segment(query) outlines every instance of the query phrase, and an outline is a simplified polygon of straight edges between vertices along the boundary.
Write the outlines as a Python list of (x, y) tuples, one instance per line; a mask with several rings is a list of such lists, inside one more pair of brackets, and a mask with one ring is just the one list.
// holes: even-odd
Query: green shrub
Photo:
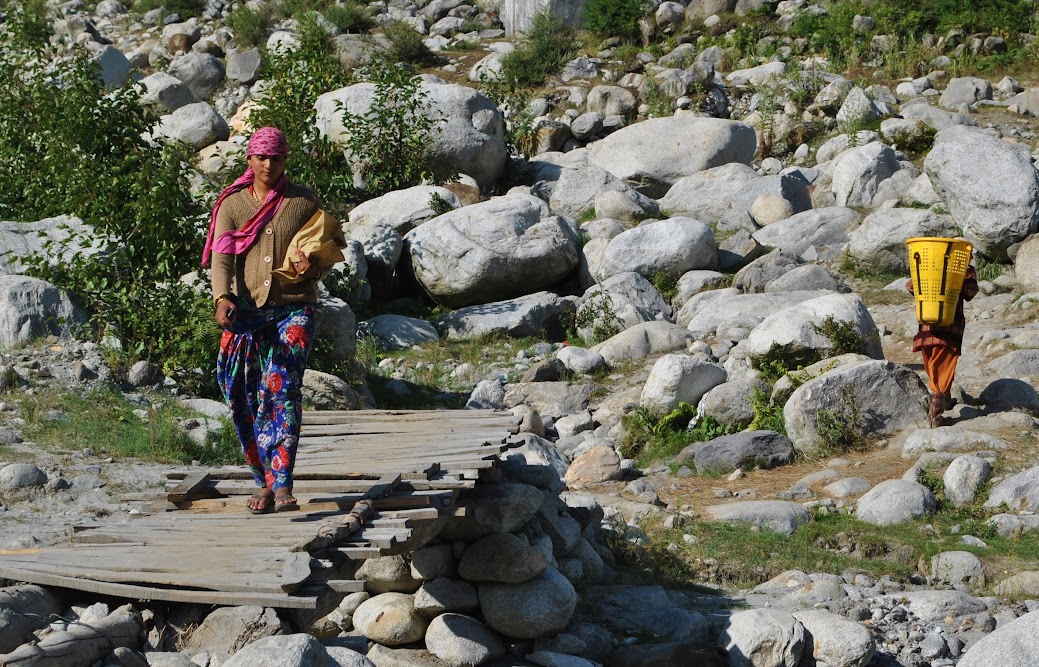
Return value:
[(502, 77), (516, 87), (535, 87), (544, 83), (547, 78), (558, 73), (566, 62), (573, 57), (577, 49), (577, 42), (572, 29), (554, 15), (546, 8), (534, 16), (525, 40), (512, 52), (502, 58)]
[[(300, 21), (300, 46), (297, 50), (267, 54), (265, 76), (269, 85), (249, 119), (254, 127), (277, 126), (285, 133), (294, 156), (289, 162), (288, 171), (293, 180), (307, 185), (316, 191), (326, 209), (342, 216), (356, 195), (349, 165), (341, 147), (317, 133), (314, 103), (321, 94), (344, 87), (353, 82), (352, 74), (336, 56), (330, 37), (314, 21), (313, 16), (304, 16)], [(230, 166), (225, 179), (229, 182), (245, 170), (244, 155), (240, 155), (239, 160)]]
[(858, 332), (855, 322), (837, 320), (832, 316), (827, 316), (821, 324), (812, 324), (815, 331), (827, 338), (831, 345), (829, 356), (838, 356), (850, 353), (865, 354), (868, 348), (868, 340)]
[(420, 66), (434, 65), (439, 61), (438, 57), (425, 45), (423, 36), (406, 23), (396, 22), (385, 29), (384, 33), (390, 44), (388, 55), (391, 61)]
[(586, 28), (600, 37), (619, 37), (628, 41), (640, 38), (639, 19), (646, 14), (647, 6), (640, 0), (589, 0), (585, 8), (584, 23)]
[(673, 298), (678, 295), (678, 277), (664, 272), (659, 272), (653, 274), (650, 280), (651, 283), (661, 296), (665, 302), (670, 303)]
[[(74, 234), (64, 242), (49, 241), (42, 253), (26, 260), (31, 273), (73, 293), (91, 314), (94, 325), (119, 335), (129, 356), (162, 361), (167, 371), (202, 389), (215, 389), (212, 374), (196, 374), (195, 368), (212, 368), (217, 333), (209, 298), (179, 281), (180, 276), (198, 268), (202, 241), (197, 230), (206, 223), (206, 208), (190, 194), (189, 172), (183, 167), (194, 155), (183, 146), (154, 144), (146, 139), (158, 118), (140, 103), (140, 91), (131, 85), (109, 92), (100, 81), (98, 66), (83, 55), (52, 61), (42, 55), (24, 58), (10, 52), (0, 55), (0, 83), (6, 93), (0, 98), (0, 142), (5, 148), (5, 177), (0, 184), (0, 218), (29, 221), (65, 214), (77, 216), (94, 228), (91, 235)], [(64, 246), (79, 246), (95, 244), (98, 254), (78, 253), (65, 262), (52, 263), (46, 255), (57, 256)]]
[(239, 48), (258, 47), (265, 45), (273, 22), (271, 11), (265, 7), (259, 10), (253, 9), (247, 5), (238, 5), (227, 18), (226, 23), (233, 33)]
[(167, 14), (178, 14), (184, 19), (201, 16), (206, 6), (206, 0), (137, 0), (133, 4), (133, 9), (138, 12), (143, 13), (161, 7), (164, 9)]
[(10, 36), (12, 47), (16, 50), (32, 50), (45, 47), (53, 33), (51, 21), (48, 14), (48, 8), (45, 0), (26, 0), (16, 4), (8, 10), (6, 26)]
[(657, 418), (645, 408), (641, 406), (622, 418), (624, 432), (619, 448), (622, 455), (628, 458), (636, 458), (643, 464), (654, 461), (673, 457), (690, 444), (707, 441), (734, 432), (730, 425), (722, 425), (709, 416), (701, 416), (691, 428), (687, 427), (696, 415), (696, 407), (685, 403), (680, 403), (678, 408), (667, 415)]
[(851, 451), (863, 451), (867, 449), (868, 443), (863, 432), (864, 419), (853, 391), (849, 386), (841, 387), (837, 406), (832, 410), (819, 410), (816, 416), (816, 427), (821, 443), (822, 454), (830, 454)]
[[(378, 60), (365, 69), (366, 76), (376, 87), (369, 111), (361, 116), (342, 111), (344, 126), (352, 128), (346, 140), (346, 149), (359, 160), (361, 176), (365, 183), (365, 195), (370, 198), (432, 180), (435, 176), (431, 150), (433, 135), (444, 120), (431, 112), (427, 93), (422, 90), (420, 78), (404, 65)], [(450, 180), (454, 174), (440, 174)]]
[(356, 34), (368, 32), (375, 24), (367, 7), (349, 1), (348, 3), (331, 5), (322, 12), (326, 19), (344, 33)]

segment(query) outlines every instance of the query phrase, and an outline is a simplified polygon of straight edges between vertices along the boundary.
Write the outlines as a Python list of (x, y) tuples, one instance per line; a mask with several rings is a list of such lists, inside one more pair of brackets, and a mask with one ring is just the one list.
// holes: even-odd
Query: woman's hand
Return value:
[(302, 275), (308, 271), (310, 267), (309, 256), (304, 252), (297, 250), (297, 258), (292, 263), (297, 275)]
[(216, 309), (215, 318), (218, 325), (225, 329), (230, 328), (233, 324), (235, 315), (234, 308), (234, 303), (228, 299), (221, 299), (216, 305)]

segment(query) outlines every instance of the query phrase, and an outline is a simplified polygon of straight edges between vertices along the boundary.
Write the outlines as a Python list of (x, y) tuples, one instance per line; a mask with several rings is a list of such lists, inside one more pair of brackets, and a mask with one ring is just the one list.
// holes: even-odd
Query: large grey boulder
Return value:
[(673, 216), (688, 216), (709, 224), (717, 224), (724, 219), (729, 210), (729, 203), (735, 195), (747, 185), (761, 178), (753, 167), (741, 162), (733, 162), (694, 173), (676, 181), (659, 200), (661, 210)]
[(578, 596), (572, 584), (557, 569), (549, 567), (541, 576), (520, 584), (483, 583), (478, 586), (480, 609), (487, 624), (493, 629), (509, 637), (528, 639), (551, 636), (564, 629), (570, 621), (576, 607)]
[(698, 406), (703, 415), (710, 417), (720, 424), (742, 429), (748, 426), (754, 419), (754, 398), (759, 392), (769, 395), (772, 389), (767, 383), (755, 377), (745, 377), (730, 380), (712, 389), (705, 394)]
[(654, 354), (684, 349), (693, 338), (691, 333), (679, 325), (657, 321), (634, 326), (591, 348), (595, 352), (599, 353), (608, 365), (615, 366), (620, 363), (638, 361)]
[(393, 274), (403, 252), (403, 239), (396, 229), (388, 224), (365, 224), (367, 225), (350, 226), (345, 232), (348, 242), (354, 241), (361, 245), (368, 271), (366, 277), (382, 281), (388, 281)]
[(795, 390), (784, 407), (784, 421), (787, 433), (799, 452), (812, 452), (824, 445), (820, 432), (820, 414), (826, 414), (850, 428), (857, 428), (847, 422), (853, 412), (858, 411), (860, 436), (867, 439), (883, 437), (906, 428), (920, 428), (925, 426), (929, 401), (929, 393), (917, 374), (910, 369), (887, 361), (877, 360), (843, 365), (806, 382)]
[(435, 327), (427, 321), (402, 315), (386, 314), (373, 317), (361, 323), (358, 328), (361, 334), (375, 339), (376, 346), (381, 350), (395, 350), (406, 349), (412, 346), (439, 340), (440, 336)]
[(838, 156), (834, 162), (831, 187), (837, 206), (856, 207), (869, 207), (873, 205), (881, 183), (890, 177), (901, 168), (895, 153), (892, 149), (884, 144), (877, 142), (851, 149)]
[(635, 586), (631, 585), (612, 585), (608, 586), (592, 586), (582, 592), (581, 619), (606, 629), (616, 636), (650, 636), (663, 641), (690, 640), (703, 642), (708, 640), (708, 620), (700, 613), (677, 606), (666, 590), (658, 585)]
[(728, 120), (682, 115), (666, 118), (656, 118), (625, 127), (590, 145), (588, 163), (607, 170), (650, 197), (661, 197), (670, 186), (682, 178), (703, 170), (733, 162), (749, 164), (756, 150), (756, 136), (752, 127), (746, 124)]
[(803, 655), (813, 657), (817, 663), (829, 667), (866, 667), (876, 652), (876, 643), (871, 632), (861, 623), (850, 621), (824, 609), (806, 609), (793, 612), (794, 617), (805, 627), (806, 639)]
[(956, 618), (978, 613), (986, 610), (987, 606), (985, 602), (960, 591), (950, 590), (917, 590), (885, 595), (882, 600), (903, 605), (922, 623), (944, 622), (946, 618)]
[(805, 643), (805, 630), (803, 625), (788, 612), (771, 609), (753, 609), (734, 613), (727, 619), (717, 644), (727, 650), (727, 667), (788, 667), (797, 665), (801, 659)]
[(195, 101), (188, 87), (174, 77), (164, 72), (156, 72), (141, 80), (144, 90), (141, 97), (142, 103), (154, 105), (162, 111), (172, 112)]
[(1014, 512), (1034, 512), (1039, 509), (1039, 465), (1018, 473), (996, 484), (990, 493), (989, 497), (985, 504), (985, 508), (997, 508), (1004, 503)]
[(389, 592), (398, 592), (411, 593), (419, 588), (422, 582), (412, 576), (409, 563), (400, 554), (366, 559), (354, 574), (354, 578), (359, 581), (364, 581), (366, 591), (373, 594), (379, 594)]
[(955, 506), (964, 506), (973, 504), (977, 489), (987, 482), (992, 472), (992, 465), (985, 459), (972, 455), (963, 455), (953, 460), (943, 475), (944, 486), (946, 498)]
[(38, 254), (46, 258), (48, 264), (53, 265), (59, 262), (67, 262), (78, 256), (89, 256), (97, 253), (100, 246), (93, 231), (93, 227), (84, 223), (80, 218), (63, 215), (32, 222), (0, 222), (0, 275), (25, 273), (26, 268), (21, 259)]
[(858, 87), (854, 87), (847, 94), (836, 115), (838, 126), (842, 131), (855, 131), (880, 119), (884, 114), (874, 101), (869, 98), (864, 90)]
[(805, 180), (794, 174), (782, 174), (762, 177), (748, 182), (733, 195), (729, 202), (728, 209), (722, 221), (722, 227), (728, 229), (744, 229), (751, 232), (765, 226), (807, 211), (812, 208), (812, 200)]
[(612, 115), (626, 116), (635, 111), (638, 105), (638, 100), (632, 92), (625, 88), (615, 85), (597, 85), (590, 90), (586, 101), (587, 111), (600, 113), (604, 117)]
[(126, 84), (129, 79), (131, 67), (129, 60), (118, 48), (110, 45), (105, 45), (92, 56), (99, 68), (99, 72), (102, 83), (110, 90), (116, 89)]
[(727, 373), (721, 366), (680, 354), (669, 354), (663, 356), (655, 363), (643, 388), (640, 399), (640, 405), (656, 416), (662, 416), (679, 407), (680, 402), (695, 405), (706, 392), (725, 381)]
[(991, 82), (975, 77), (951, 78), (939, 100), (939, 104), (944, 107), (958, 110), (965, 105), (970, 106), (981, 100), (991, 100), (993, 95), (993, 88)]
[(786, 292), (762, 294), (743, 294), (733, 287), (700, 293), (694, 296), (675, 314), (675, 320), (680, 326), (684, 323), (693, 336), (698, 339), (718, 337), (734, 340), (742, 340), (769, 315), (801, 302), (825, 295), (826, 292), (810, 291)]
[(355, 410), (374, 407), (370, 400), (350, 386), (345, 380), (333, 374), (307, 369), (304, 374), (303, 381), (303, 399), (317, 410)]
[[(445, 176), (457, 171), (469, 175), (482, 186), (492, 186), (503, 174), (507, 155), (504, 144), (501, 112), (487, 97), (475, 89), (460, 85), (423, 82), (420, 89), (428, 98), (428, 115), (443, 119), (431, 140), (432, 164), (438, 176)], [(344, 124), (339, 107), (350, 113), (363, 116), (370, 112), (376, 84), (359, 83), (321, 95), (315, 103), (317, 129), (319, 133), (335, 142), (342, 142), (349, 134), (350, 128)]]
[(515, 584), (524, 582), (539, 576), (544, 573), (548, 566), (547, 560), (541, 552), (529, 545), (527, 540), (508, 533), (496, 533), (488, 536), (472, 544), (462, 556), (458, 566), (458, 575), (469, 582), (497, 582)]
[(956, 223), (950, 216), (936, 214), (928, 209), (903, 209), (895, 208), (878, 210), (868, 215), (850, 236), (848, 252), (858, 266), (874, 273), (908, 274), (909, 268), (906, 240), (915, 237), (953, 237), (958, 235)]
[(11, 491), (43, 487), (47, 482), (48, 478), (45, 472), (32, 463), (11, 463), (0, 468), (0, 490)]
[(238, 84), (251, 85), (259, 78), (262, 66), (262, 59), (259, 49), (254, 47), (240, 51), (233, 51), (228, 54), (226, 60), (226, 75), (228, 79)]
[(983, 389), (978, 400), (983, 404), (1001, 410), (1017, 410), (1039, 414), (1039, 394), (1031, 384), (1023, 380), (1008, 378), (1000, 378), (992, 382)]
[(359, 605), (353, 615), (353, 625), (362, 635), (375, 642), (388, 646), (397, 646), (420, 640), (424, 635), (428, 622), (415, 608), (412, 595), (390, 592), (373, 596)]
[(500, 637), (477, 620), (464, 615), (448, 613), (438, 616), (430, 622), (424, 641), (430, 653), (451, 666), (479, 665), (505, 654), (505, 647)]
[(785, 275), (794, 268), (804, 264), (804, 260), (796, 256), (789, 255), (781, 251), (772, 251), (755, 259), (739, 270), (733, 277), (732, 286), (746, 293), (758, 293), (765, 292), (768, 285)]
[(543, 494), (535, 487), (525, 484), (506, 482), (482, 485), (472, 492), (471, 496), (460, 504), (466, 508), (466, 514), (462, 517), (455, 517), (445, 527), (441, 535), (445, 539), (465, 539), (470, 542), (493, 533), (516, 531), (533, 518), (543, 502)]
[(657, 202), (643, 195), (606, 170), (592, 165), (573, 169), (565, 169), (553, 189), (549, 203), (553, 211), (576, 219), (590, 211), (596, 211), (602, 200), (600, 196), (607, 192), (616, 193), (630, 202), (635, 210), (642, 211), (636, 218), (655, 217), (660, 213)]
[(736, 87), (757, 87), (781, 76), (787, 69), (786, 63), (781, 61), (774, 61), (760, 65), (732, 71), (725, 77), (726, 81)]
[[(1020, 244), (1014, 259), (1014, 275), (1020, 286), (1028, 293), (1039, 292), (1039, 236), (1032, 235)], [(1035, 360), (1030, 366), (1032, 369), (1039, 368), (1039, 350), (1019, 350), (1018, 352), (1026, 352), (1031, 353), (1031, 358)], [(1014, 377), (1022, 375), (1029, 375), (1035, 373), (1013, 373), (1002, 375), (1006, 377)], [(991, 368), (995, 362), (989, 366)]]
[(704, 514), (710, 520), (734, 523), (747, 523), (768, 529), (789, 536), (810, 519), (810, 515), (807, 509), (797, 503), (779, 500), (764, 501), (742, 501), (705, 507)]
[(904, 119), (917, 121), (928, 125), (939, 131), (958, 125), (976, 127), (976, 123), (970, 116), (960, 113), (946, 111), (921, 102), (915, 102), (902, 107), (899, 115)]
[(184, 648), (214, 652), (234, 653), (243, 647), (264, 638), (282, 634), (282, 624), (274, 609), (255, 606), (244, 606), (240, 607), (221, 607), (209, 614), (202, 623), (184, 642)]
[(675, 278), (690, 270), (717, 268), (717, 248), (712, 231), (706, 224), (690, 218), (678, 217), (656, 222), (642, 224), (611, 239), (607, 246), (600, 270), (600, 280), (623, 272), (636, 272), (650, 279), (656, 274), (663, 274)]
[[(989, 363), (987, 367), (996, 377), (1007, 378), (1012, 378), (1028, 376), (1039, 376), (1039, 349), (1020, 349), (1008, 352)], [(1017, 275), (1019, 282), (1021, 278), (1019, 269)]]
[(850, 234), (862, 217), (855, 211), (844, 207), (826, 207), (802, 212), (753, 232), (753, 238), (764, 246), (777, 249), (787, 254), (813, 260), (832, 260), (840, 256), (844, 246), (851, 238)]
[(162, 117), (157, 129), (157, 134), (182, 142), (196, 149), (200, 149), (219, 141), (227, 140), (231, 132), (225, 119), (211, 106), (205, 102), (198, 102), (179, 107), (170, 114)]
[(684, 274), (679, 278), (677, 286), (677, 294), (672, 298), (671, 302), (674, 307), (679, 308), (694, 296), (703, 292), (728, 287), (730, 279), (724, 274), (717, 271), (701, 270), (694, 270)]
[(468, 612), (478, 608), (479, 603), (475, 586), (469, 582), (459, 579), (442, 577), (424, 583), (414, 597), (414, 606), (423, 616), (431, 617), (448, 612)]
[(174, 59), (167, 69), (167, 73), (184, 83), (189, 89), (195, 99), (201, 102), (209, 99), (217, 90), (224, 80), (225, 76), (225, 68), (223, 62), (218, 58), (210, 54), (202, 53), (190, 53)]
[(405, 239), (415, 278), (429, 294), (443, 304), (455, 307), (491, 302), (538, 291), (555, 283), (576, 267), (578, 260), (577, 240), (572, 229), (560, 217), (551, 215), (545, 202), (529, 195), (512, 195), (464, 207), (437, 217), (409, 232)]
[(957, 224), (962, 227), (964, 236), (974, 244), (976, 250), (988, 257), (998, 260), (1007, 259), (1007, 248), (1039, 230), (1039, 177), (1028, 153), (980, 130), (957, 126), (939, 132), (935, 138), (934, 146), (924, 162), (924, 169)]
[(556, 340), (562, 338), (563, 330), (560, 320), (561, 316), (573, 310), (571, 302), (551, 292), (543, 291), (509, 300), (465, 307), (443, 316), (437, 320), (437, 327), (448, 339), (471, 339), (489, 335), (500, 334), (516, 338), (532, 336), (544, 336)]
[(1004, 624), (1000, 624), (994, 632), (983, 637), (971, 646), (957, 664), (960, 667), (990, 667), (995, 664), (1004, 667), (1025, 667), (1034, 663), (1035, 656), (1039, 655), (1039, 611), (1033, 611)]
[(245, 646), (236, 652), (222, 664), (226, 667), (316, 667), (320, 665), (328, 665), (328, 654), (320, 642), (311, 635), (301, 633), (287, 635), (266, 637)]
[(84, 313), (72, 304), (67, 294), (41, 279), (17, 275), (0, 275), (0, 348), (9, 348), (50, 335), (67, 336), (71, 330), (86, 323), (87, 319)]
[(844, 279), (821, 264), (805, 264), (791, 269), (779, 277), (765, 284), (765, 293), (813, 290), (846, 293), (852, 291)]
[(968, 430), (961, 426), (945, 426), (931, 429), (922, 429), (910, 435), (904, 443), (902, 454), (904, 458), (918, 457), (926, 452), (967, 452), (979, 450), (1003, 450), (1009, 446), (1006, 442), (990, 434)]
[(598, 338), (596, 332), (618, 328), (623, 330), (644, 322), (655, 321), (670, 321), (671, 309), (651, 282), (635, 271), (617, 274), (589, 288), (577, 301), (576, 310), (578, 320), (576, 332), (587, 340)]
[[(861, 297), (857, 293), (828, 295), (805, 301), (770, 315), (751, 331), (745, 342), (746, 350), (752, 357), (763, 358), (777, 356), (787, 359), (814, 360), (850, 351), (866, 354), (875, 359), (883, 359), (883, 353), (877, 328)], [(835, 346), (839, 341), (832, 337), (827, 337), (824, 332), (828, 324), (844, 327), (861, 337), (863, 348), (858, 350), (835, 350)]]
[(393, 191), (379, 197), (363, 202), (351, 210), (348, 217), (350, 223), (357, 226), (390, 225), (400, 233), (404, 234), (438, 215), (430, 205), (437, 197), (452, 210), (461, 207), (461, 203), (456, 194), (446, 188), (438, 186), (418, 185), (406, 189)]
[(916, 518), (933, 514), (937, 508), (936, 499), (930, 490), (917, 482), (909, 480), (897, 479), (882, 482), (859, 498), (855, 515), (861, 521), (880, 526), (894, 525), (904, 523)]
[(691, 445), (682, 450), (676, 457), (676, 463), (692, 461), (699, 473), (719, 473), (726, 474), (737, 468), (748, 466), (761, 466), (769, 468), (792, 463), (795, 456), (795, 449), (787, 436), (771, 431), (754, 430), (723, 436), (701, 443)]

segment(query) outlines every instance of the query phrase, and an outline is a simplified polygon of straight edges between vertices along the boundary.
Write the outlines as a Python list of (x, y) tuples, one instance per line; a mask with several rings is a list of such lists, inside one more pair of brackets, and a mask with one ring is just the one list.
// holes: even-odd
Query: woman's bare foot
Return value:
[(272, 503), (274, 499), (274, 495), (268, 488), (263, 488), (252, 495), (246, 502), (246, 506), (249, 511), (255, 514), (261, 514), (270, 512), (274, 510)]
[(276, 512), (294, 511), (299, 510), (299, 507), (297, 499), (284, 489), (279, 489), (274, 500)]

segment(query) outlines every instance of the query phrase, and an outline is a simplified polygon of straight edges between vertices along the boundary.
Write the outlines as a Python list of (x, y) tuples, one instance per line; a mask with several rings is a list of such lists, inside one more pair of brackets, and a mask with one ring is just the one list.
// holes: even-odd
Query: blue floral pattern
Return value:
[(257, 485), (275, 492), (283, 488), (291, 495), (293, 483), (293, 471), (301, 424), (303, 375), (313, 343), (316, 326), (315, 307), (309, 304), (238, 310), (232, 327), (223, 333), (217, 363), (217, 379), (232, 414), (232, 419), (246, 459)]

